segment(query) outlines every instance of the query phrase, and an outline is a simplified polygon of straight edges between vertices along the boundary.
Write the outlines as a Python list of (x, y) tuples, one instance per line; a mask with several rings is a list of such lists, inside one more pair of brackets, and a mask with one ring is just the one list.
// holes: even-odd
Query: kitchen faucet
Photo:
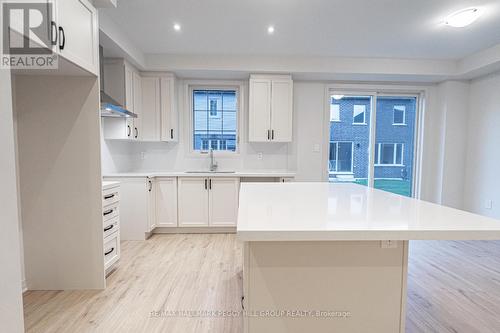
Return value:
[(213, 148), (210, 148), (209, 152), (210, 158), (210, 172), (214, 172), (216, 171), (218, 167), (218, 163), (214, 161), (214, 157)]

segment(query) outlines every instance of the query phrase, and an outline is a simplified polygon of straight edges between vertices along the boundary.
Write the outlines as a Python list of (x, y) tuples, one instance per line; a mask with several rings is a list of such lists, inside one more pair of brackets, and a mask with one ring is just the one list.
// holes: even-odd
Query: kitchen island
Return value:
[(245, 332), (404, 332), (408, 251), (409, 240), (500, 240), (500, 221), (450, 208), (354, 184), (302, 183), (250, 183), (241, 185), (237, 230), (239, 239), (244, 242), (243, 284), (245, 317), (244, 324)]

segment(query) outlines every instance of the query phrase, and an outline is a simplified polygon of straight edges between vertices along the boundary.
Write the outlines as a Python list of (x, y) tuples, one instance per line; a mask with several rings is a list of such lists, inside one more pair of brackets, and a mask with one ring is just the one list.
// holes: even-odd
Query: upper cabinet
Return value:
[(52, 24), (54, 31), (57, 30), (57, 39), (55, 35), (53, 40), (57, 40), (56, 44), (56, 48), (61, 56), (92, 73), (98, 75), (99, 71), (98, 48), (98, 34), (97, 11), (87, 0), (59, 0), (55, 2), (56, 6), (56, 13), (54, 22)]
[(249, 142), (292, 142), (293, 116), (293, 82), (290, 75), (251, 75), (249, 86)]
[(142, 79), (138, 71), (130, 64), (122, 59), (106, 59), (104, 62), (104, 89), (107, 94), (123, 106), (129, 111), (137, 114), (138, 118), (103, 118), (104, 139), (141, 140), (143, 136), (142, 123), (143, 125), (142, 116), (143, 104)]
[(146, 72), (140, 73), (132, 66), (122, 59), (107, 59), (104, 64), (105, 92), (128, 110), (136, 114), (138, 118), (103, 118), (104, 139), (137, 140), (142, 141), (157, 142), (161, 141), (170, 142), (178, 142), (178, 119), (175, 98), (175, 77), (169, 73), (154, 73)]
[(172, 74), (167, 76), (162, 76), (160, 80), (160, 86), (161, 92), (160, 96), (161, 104), (161, 140), (164, 141), (177, 142), (179, 137), (178, 124), (178, 115), (176, 107), (175, 80), (175, 78)]

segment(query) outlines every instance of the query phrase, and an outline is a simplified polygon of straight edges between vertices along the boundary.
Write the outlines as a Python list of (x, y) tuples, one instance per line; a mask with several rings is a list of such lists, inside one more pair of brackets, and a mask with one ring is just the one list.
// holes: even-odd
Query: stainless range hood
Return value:
[(103, 47), (101, 46), (99, 47), (100, 65), (100, 91), (101, 107), (100, 109), (101, 117), (118, 117), (137, 118), (137, 115), (134, 113), (129, 111), (116, 101), (112, 97), (105, 93), (104, 67)]

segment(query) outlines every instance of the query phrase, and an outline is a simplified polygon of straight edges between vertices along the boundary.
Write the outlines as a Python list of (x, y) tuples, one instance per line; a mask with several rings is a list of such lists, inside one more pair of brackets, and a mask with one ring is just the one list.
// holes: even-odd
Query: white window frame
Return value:
[[(367, 110), (366, 105), (362, 104), (354, 104), (353, 107), (353, 120), (352, 124), (355, 125), (367, 125), (366, 118), (366, 112), (367, 114), (366, 108)], [(362, 106), (364, 109), (363, 113), (362, 111), (363, 117), (363, 122), (356, 122), (354, 121), (355, 117), (354, 113), (355, 111), (356, 106)]]
[[(390, 167), (395, 166), (400, 167), (404, 167), (404, 160), (405, 144), (403, 143), (395, 143), (379, 142), (381, 143), (376, 143), (375, 146), (376, 152), (374, 156), (379, 157), (375, 161), (375, 162), (374, 166), (379, 167)], [(385, 164), (381, 163), (381, 159), (382, 145), (393, 145), (393, 163), (387, 164)], [(397, 145), (401, 145), (401, 163), (396, 163), (397, 153)]]
[[(330, 122), (341, 122), (340, 113), (340, 104), (334, 104), (333, 102), (334, 98), (332, 97), (331, 96), (330, 113)], [(337, 118), (333, 118), (332, 115), (332, 108), (333, 106), (337, 106), (338, 108), (338, 116)]]
[[(209, 150), (194, 150), (194, 135), (193, 94), (194, 90), (219, 90), (236, 91), (236, 151), (223, 150), (214, 150), (214, 155), (231, 157), (229, 156), (236, 156), (240, 154), (240, 132), (241, 126), (240, 122), (242, 110), (242, 106), (241, 101), (243, 84), (232, 84), (228, 83), (227, 85), (223, 83), (190, 83), (188, 82), (186, 86), (186, 95), (187, 103), (186, 103), (189, 122), (187, 127), (188, 129), (189, 155), (196, 157), (205, 157)], [(211, 139), (209, 141), (209, 148)]]
[[(339, 175), (346, 174), (350, 174), (354, 172), (353, 170), (354, 158), (354, 142), (352, 141), (330, 141), (330, 144), (335, 143), (337, 144), (336, 153), (337, 158), (336, 161), (336, 169), (338, 170), (338, 157), (339, 143), (350, 143), (351, 145), (351, 164), (350, 171), (330, 171), (329, 169), (329, 173), (332, 174)], [(331, 148), (329, 147), (328, 147), (329, 149)]]
[[(406, 106), (404, 105), (394, 105), (393, 108), (393, 119), (392, 125), (397, 126), (406, 126)], [(397, 107), (401, 107), (404, 109), (400, 110), (399, 109), (396, 111), (402, 111), (403, 113), (403, 122), (401, 123), (397, 123), (394, 121), (395, 119), (395, 115), (396, 109)]]

